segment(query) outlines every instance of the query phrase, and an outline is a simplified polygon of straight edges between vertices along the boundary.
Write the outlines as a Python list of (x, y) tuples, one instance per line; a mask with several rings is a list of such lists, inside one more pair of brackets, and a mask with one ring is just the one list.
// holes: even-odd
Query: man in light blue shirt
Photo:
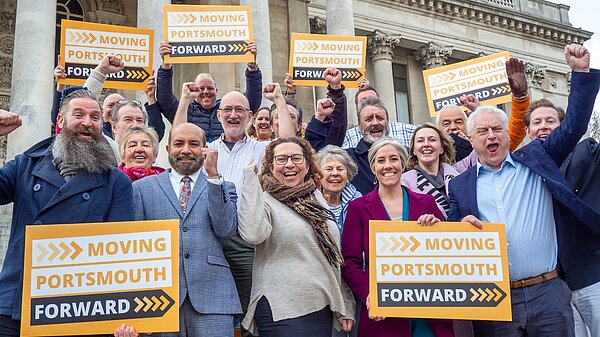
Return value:
[(449, 185), (450, 206), (449, 221), (468, 221), (477, 226), (482, 226), (481, 221), (506, 223), (509, 254), (513, 321), (509, 322), (478, 321), (473, 323), (476, 336), (554, 336), (558, 337), (573, 336), (573, 316), (570, 303), (572, 295), (565, 283), (557, 277), (557, 254), (556, 223), (560, 223), (563, 212), (567, 211), (586, 223), (600, 221), (600, 215), (594, 212), (572, 192), (558, 168), (586, 131), (600, 83), (600, 72), (589, 70), (589, 54), (583, 46), (573, 44), (565, 47), (565, 58), (573, 73), (567, 116), (563, 122), (544, 140), (536, 140), (510, 154), (507, 117), (503, 111), (491, 106), (480, 106), (469, 118), (467, 124), (471, 142), (479, 158), (479, 165), (454, 178)]

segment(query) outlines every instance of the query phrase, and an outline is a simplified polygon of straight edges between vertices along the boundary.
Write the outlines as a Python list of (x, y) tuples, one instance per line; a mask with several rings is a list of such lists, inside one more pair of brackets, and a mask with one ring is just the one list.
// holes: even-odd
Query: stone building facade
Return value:
[[(426, 102), (422, 70), (436, 67), (506, 50), (525, 61), (527, 74), (533, 98), (547, 97), (562, 106), (566, 105), (570, 78), (569, 69), (563, 62), (563, 46), (569, 43), (584, 43), (593, 33), (571, 26), (568, 15), (569, 7), (543, 0), (250, 0), (45, 0), (1, 0), (0, 8), (0, 108), (8, 108), (24, 116), (24, 126), (8, 137), (0, 137), (0, 159), (1, 163), (51, 134), (49, 118), (53, 80), (52, 74), (56, 59), (60, 18), (156, 29), (155, 46), (162, 39), (161, 5), (169, 3), (212, 5), (252, 5), (255, 38), (259, 49), (258, 62), (263, 72), (263, 83), (274, 81), (282, 83), (288, 66), (290, 36), (291, 32), (346, 35), (353, 34), (368, 36), (367, 74), (370, 81), (379, 91), (390, 112), (390, 120), (419, 124), (430, 120)], [(190, 81), (200, 72), (211, 72), (217, 79), (221, 94), (234, 89), (243, 90), (244, 81), (239, 79), (245, 65), (229, 64), (189, 64), (175, 66), (174, 92), (180, 92), (179, 83)], [(323, 88), (299, 87), (297, 97), (304, 110), (306, 119), (312, 115), (315, 98), (324, 96)], [(2, 256), (9, 235), (10, 209), (9, 205), (0, 207), (0, 256)], [(356, 123), (356, 114), (351, 107), (349, 122)], [(353, 107), (353, 90), (348, 90), (349, 106)], [(121, 92), (127, 97), (144, 96), (133, 92)], [(160, 63), (160, 57), (155, 53), (155, 69)], [(159, 156), (161, 164), (166, 165), (164, 153)]]

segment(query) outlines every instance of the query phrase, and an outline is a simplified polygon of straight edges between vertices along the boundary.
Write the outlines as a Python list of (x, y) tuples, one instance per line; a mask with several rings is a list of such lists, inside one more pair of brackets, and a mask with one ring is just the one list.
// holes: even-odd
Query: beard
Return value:
[[(204, 158), (202, 156), (196, 157), (192, 155), (182, 155), (174, 156), (170, 154), (168, 156), (168, 160), (171, 166), (174, 170), (180, 174), (184, 175), (191, 175), (196, 172), (202, 167)], [(191, 163), (181, 163), (180, 160), (191, 160)]]
[[(373, 125), (366, 130), (362, 131), (363, 137), (365, 141), (366, 142), (370, 144), (374, 143), (377, 140), (383, 137), (388, 136), (388, 129), (387, 125), (381, 126), (383, 125)], [(376, 137), (371, 134), (374, 132), (380, 132), (383, 131), (381, 136)]]
[[(96, 130), (92, 128), (80, 128), (73, 130), (65, 127), (59, 135), (57, 135), (52, 146), (52, 153), (54, 158), (66, 164), (74, 166), (93, 174), (110, 171), (114, 166), (115, 161), (115, 156), (111, 146), (104, 138), (100, 130)], [(92, 140), (87, 140), (79, 138), (78, 133), (84, 131), (88, 131), (92, 136)]]

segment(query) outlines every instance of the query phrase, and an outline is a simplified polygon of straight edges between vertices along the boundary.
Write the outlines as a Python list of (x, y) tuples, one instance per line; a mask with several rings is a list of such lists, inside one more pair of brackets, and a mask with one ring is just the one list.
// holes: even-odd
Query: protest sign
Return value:
[(512, 320), (505, 227), (499, 224), (484, 224), (483, 230), (477, 229), (470, 224), (443, 222), (430, 227), (419, 226), (416, 222), (378, 221), (371, 220), (370, 225), (370, 254), (369, 258), (370, 298), (370, 314), (374, 316), (507, 321)]
[(170, 43), (172, 50), (171, 54), (165, 56), (165, 62), (172, 63), (246, 62), (254, 61), (254, 55), (245, 49), (253, 39), (251, 7), (247, 6), (215, 6), (193, 5), (163, 5), (163, 14), (164, 37)]
[(360, 81), (365, 77), (366, 41), (366, 36), (345, 36), (314, 34), (306, 34), (292, 33), (290, 50), (289, 71), (296, 85), (321, 86), (327, 86), (328, 84), (323, 78), (323, 72), (329, 67), (334, 67), (340, 70), (342, 74), (342, 82), (346, 87), (357, 88)]
[(122, 322), (135, 326), (137, 332), (156, 332), (179, 331), (179, 276), (178, 220), (156, 221), (30, 226), (26, 228), (21, 325), (21, 333), (25, 336), (43, 336), (97, 334), (112, 334)]
[(505, 62), (509, 60), (508, 51), (495, 54), (423, 71), (427, 97), (431, 117), (437, 116), (437, 112), (445, 105), (461, 105), (459, 98), (464, 94), (473, 94), (483, 105), (495, 105), (511, 101), (511, 92), (506, 71)]
[(77, 85), (83, 85), (90, 73), (106, 55), (115, 55), (124, 61), (125, 68), (114, 74), (109, 74), (103, 86), (107, 88), (137, 90), (146, 90), (147, 82), (152, 73), (153, 57), (153, 44), (154, 34), (153, 30), (93, 23), (67, 20), (62, 20), (61, 32), (60, 63), (65, 69), (67, 78), (60, 80), (60, 84)]

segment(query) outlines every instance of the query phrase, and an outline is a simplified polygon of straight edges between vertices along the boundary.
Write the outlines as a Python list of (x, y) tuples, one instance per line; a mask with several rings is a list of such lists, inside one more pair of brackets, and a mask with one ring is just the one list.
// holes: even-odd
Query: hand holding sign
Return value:
[(156, 99), (155, 92), (156, 88), (155, 77), (154, 75), (149, 78), (147, 87), (145, 91), (147, 97), (147, 101), (149, 105), (156, 103)]
[(476, 217), (472, 215), (467, 215), (460, 221), (463, 222), (467, 222), (479, 229), (482, 229), (482, 222)]
[(440, 222), (440, 219), (439, 219), (432, 214), (423, 214), (418, 218), (417, 223), (418, 223), (422, 226), (431, 226), (435, 224), (436, 223)]
[(327, 117), (329, 117), (334, 110), (335, 108), (335, 104), (330, 98), (327, 98), (323, 99), (319, 99), (317, 102), (317, 111), (315, 114), (315, 118), (322, 122), (324, 122)]
[(187, 101), (192, 101), (198, 98), (201, 92), (197, 85), (193, 82), (187, 82), (182, 85), (182, 96), (181, 94), (182, 99), (189, 100)]
[(367, 310), (369, 313), (369, 318), (374, 320), (377, 321), (381, 321), (385, 319), (385, 317), (383, 316), (372, 316), (370, 313), (370, 294), (369, 294), (366, 299), (366, 306)]
[(279, 99), (282, 99), (283, 97), (279, 83), (272, 83), (265, 85), (265, 86), (263, 90), (263, 95), (265, 98), (274, 102)]
[(590, 55), (588, 51), (584, 46), (576, 44), (571, 44), (566, 46), (564, 52), (565, 56), (565, 60), (567, 64), (573, 71), (582, 72), (590, 72)]
[(246, 50), (250, 52), (253, 56), (254, 60), (247, 63), (247, 68), (248, 66), (249, 71), (254, 71), (258, 70), (258, 65), (256, 62), (257, 48), (256, 41), (252, 41), (246, 46)]
[(170, 69), (172, 65), (170, 63), (166, 63), (165, 61), (165, 57), (166, 55), (170, 55), (172, 51), (171, 45), (166, 41), (161, 41), (160, 44), (159, 49), (159, 53), (163, 61), (162, 66), (160, 66), (164, 69)]
[(65, 69), (60, 63), (60, 55), (58, 55), (59, 64), (56, 67), (54, 71), (54, 76), (57, 83), (56, 90), (60, 92), (61, 92), (67, 87), (59, 82), (63, 79), (66, 79), (66, 73)]
[(134, 327), (132, 326), (127, 326), (123, 323), (122, 325), (118, 327), (114, 334), (115, 337), (137, 337), (139, 336)]
[(295, 94), (296, 92), (296, 87), (294, 84), (294, 82), (290, 74), (288, 73), (286, 73), (286, 78), (285, 76), (284, 84), (285, 84), (287, 89), (286, 91), (286, 95), (291, 94)]
[(324, 72), (323, 77), (328, 83), (331, 88), (332, 89), (336, 90), (341, 88), (342, 75), (341, 71), (334, 67), (328, 67)]
[(202, 148), (202, 154), (204, 158), (204, 167), (206, 171), (208, 177), (211, 178), (218, 176), (217, 164), (218, 158), (218, 151), (215, 149), (206, 148)]
[(358, 87), (360, 89), (361, 89), (370, 85), (370, 83), (366, 76), (366, 70), (365, 72), (365, 77), (359, 82)]

